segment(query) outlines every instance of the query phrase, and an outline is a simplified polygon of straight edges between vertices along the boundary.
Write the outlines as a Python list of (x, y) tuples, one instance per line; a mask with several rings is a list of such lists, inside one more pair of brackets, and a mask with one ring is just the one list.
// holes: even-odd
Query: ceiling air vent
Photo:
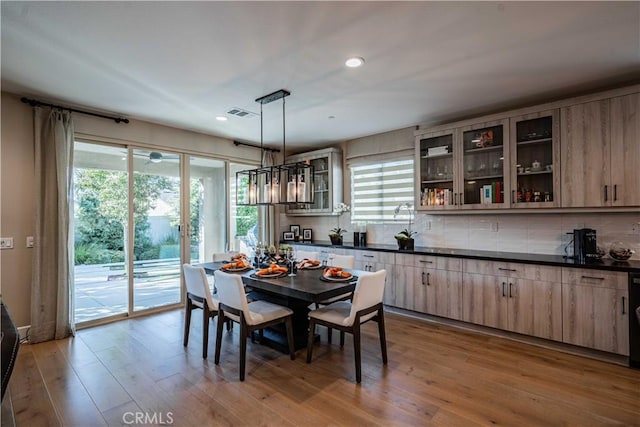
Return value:
[(244, 118), (249, 118), (258, 116), (258, 114), (253, 112), (248, 111), (237, 107), (233, 107), (228, 111), (226, 112), (229, 114)]

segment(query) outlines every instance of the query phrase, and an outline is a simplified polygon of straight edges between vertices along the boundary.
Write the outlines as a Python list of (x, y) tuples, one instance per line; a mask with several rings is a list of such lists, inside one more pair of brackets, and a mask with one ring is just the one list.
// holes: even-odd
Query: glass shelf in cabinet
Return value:
[(476, 153), (481, 153), (493, 151), (498, 151), (503, 149), (503, 145), (496, 145), (494, 146), (493, 146), (478, 148), (465, 149), (465, 154), (467, 153), (471, 154)]
[(517, 145), (522, 146), (527, 145), (542, 144), (551, 142), (554, 140), (551, 138), (542, 138), (544, 139), (529, 140), (521, 141), (517, 141)]
[(452, 157), (453, 155), (453, 153), (445, 153), (445, 154), (427, 155), (423, 155), (422, 158), (424, 159), (428, 159)]
[(502, 173), (501, 175), (486, 175), (482, 176), (472, 177), (465, 176), (465, 181), (472, 181), (479, 180), (492, 179), (503, 178), (503, 177)]
[(453, 182), (453, 179), (441, 179), (437, 180), (424, 180), (420, 182), (423, 184), (429, 184), (440, 183)]

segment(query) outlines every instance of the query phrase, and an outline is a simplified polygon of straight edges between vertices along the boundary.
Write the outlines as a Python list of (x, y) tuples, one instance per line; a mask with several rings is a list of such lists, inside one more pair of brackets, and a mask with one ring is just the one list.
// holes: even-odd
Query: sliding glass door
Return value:
[(181, 265), (182, 261), (181, 250), (182, 225), (181, 208), (181, 171), (179, 155), (165, 152), (133, 149), (133, 172), (132, 176), (133, 206), (132, 212), (133, 218), (133, 251), (132, 255), (133, 287), (133, 311), (139, 311), (179, 303), (181, 299)]

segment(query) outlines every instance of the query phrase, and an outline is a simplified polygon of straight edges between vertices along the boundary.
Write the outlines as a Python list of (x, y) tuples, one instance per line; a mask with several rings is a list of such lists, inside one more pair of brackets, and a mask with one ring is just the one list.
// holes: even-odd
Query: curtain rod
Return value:
[(49, 107), (57, 109), (66, 110), (71, 112), (75, 112), (83, 114), (111, 120), (115, 121), (117, 123), (122, 123), (129, 124), (129, 119), (125, 118), (109, 116), (97, 113), (85, 111), (68, 107), (46, 103), (33, 99), (29, 99), (25, 97), (21, 97), (21, 101), (30, 105), (33, 107), (38, 106), (42, 106)]
[(234, 140), (233, 143), (237, 146), (241, 145), (260, 149), (266, 151), (272, 152), (276, 152), (276, 153), (280, 152), (280, 149), (278, 149), (267, 147), (261, 147), (257, 145), (256, 145)]

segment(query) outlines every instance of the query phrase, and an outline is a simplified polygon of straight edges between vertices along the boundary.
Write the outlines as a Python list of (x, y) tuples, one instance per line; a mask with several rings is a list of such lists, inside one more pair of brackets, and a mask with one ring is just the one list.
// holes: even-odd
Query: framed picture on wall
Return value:
[(293, 232), (283, 232), (283, 241), (293, 241), (295, 240), (295, 236)]
[(294, 234), (294, 236), (300, 236), (300, 225), (290, 225), (290, 232)]
[(312, 229), (303, 229), (302, 232), (302, 239), (305, 241), (311, 241), (312, 239)]

